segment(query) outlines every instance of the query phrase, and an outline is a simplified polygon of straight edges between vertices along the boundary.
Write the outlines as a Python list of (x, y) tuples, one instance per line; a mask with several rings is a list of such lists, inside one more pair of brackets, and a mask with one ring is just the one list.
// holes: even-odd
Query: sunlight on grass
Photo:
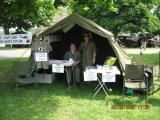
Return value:
[[(153, 119), (153, 115), (155, 120), (160, 120), (160, 93), (158, 92), (153, 95), (149, 97), (150, 109), (142, 109), (138, 108), (134, 109), (112, 109), (112, 106), (119, 105), (145, 105), (144, 97), (134, 96), (128, 96), (122, 97), (122, 91), (119, 87), (113, 89), (113, 91), (109, 93), (109, 98), (105, 96), (104, 92), (102, 90), (93, 100), (92, 96), (94, 92), (94, 86), (90, 86), (90, 87), (82, 85), (81, 88), (76, 88), (78, 87), (72, 85), (70, 91), (64, 82), (57, 81), (50, 85), (40, 85), (37, 90), (34, 85), (28, 85), (18, 88), (19, 97), (17, 95), (14, 78), (11, 77), (9, 70), (12, 66), (12, 62), (16, 60), (14, 59), (9, 60), (0, 61), (0, 72), (3, 74), (0, 74), (0, 119), (5, 120), (148, 120)], [(157, 64), (156, 55), (144, 56), (143, 61), (145, 63), (149, 63), (153, 65)], [(132, 56), (135, 57), (137, 56)], [(27, 59), (22, 59), (25, 60)]]
[(137, 60), (141, 62), (139, 63), (145, 64), (154, 65), (158, 65), (159, 61), (159, 55), (157, 54), (145, 54), (141, 56), (138, 54), (139, 55), (135, 54), (131, 54), (130, 56), (132, 56), (132, 61), (136, 61)]

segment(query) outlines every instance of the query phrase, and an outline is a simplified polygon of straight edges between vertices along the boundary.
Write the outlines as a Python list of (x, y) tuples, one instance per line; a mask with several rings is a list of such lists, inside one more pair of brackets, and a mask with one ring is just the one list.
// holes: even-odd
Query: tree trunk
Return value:
[(4, 8), (5, 4), (4, 6), (5, 2), (4, 0), (0, 0), (0, 11), (2, 11), (3, 13)]
[(2, 29), (4, 29), (4, 33), (5, 35), (9, 35), (10, 33), (9, 32), (9, 28), (5, 27)]
[[(9, 31), (9, 27), (4, 26), (3, 29), (4, 29), (4, 33), (5, 35), (9, 35), (10, 34)], [(4, 46), (6, 47), (11, 47), (13, 46), (8, 44), (6, 45)]]

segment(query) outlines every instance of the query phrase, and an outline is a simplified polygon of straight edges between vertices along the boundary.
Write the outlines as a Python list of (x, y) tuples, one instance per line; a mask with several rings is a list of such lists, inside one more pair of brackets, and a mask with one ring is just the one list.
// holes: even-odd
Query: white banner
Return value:
[(84, 81), (97, 81), (97, 72), (92, 71), (94, 72), (89, 71), (85, 71), (84, 74)]
[(52, 64), (52, 72), (55, 73), (64, 73), (64, 65), (62, 64)]
[(11, 44), (9, 45), (13, 44), (15, 45), (18, 44), (16, 45), (21, 44), (31, 44), (32, 36), (32, 34), (14, 34), (10, 35), (1, 35), (0, 38), (0, 44)]
[(46, 52), (42, 53), (35, 53), (35, 61), (38, 61), (36, 62), (41, 61), (48, 61), (48, 57)]

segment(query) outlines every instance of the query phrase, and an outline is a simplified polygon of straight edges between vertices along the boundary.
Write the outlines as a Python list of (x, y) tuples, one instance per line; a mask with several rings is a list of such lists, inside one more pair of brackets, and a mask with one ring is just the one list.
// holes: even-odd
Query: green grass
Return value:
[(15, 61), (25, 61), (29, 59), (27, 58), (12, 58), (8, 59), (2, 60), (0, 62), (0, 73), (6, 71), (6, 70), (10, 70), (10, 69)]
[[(39, 85), (39, 89), (37, 89), (32, 85), (23, 86), (18, 89), (19, 93), (19, 97), (17, 94), (15, 85), (15, 81), (12, 77), (9, 71), (12, 65), (12, 63), (16, 59), (11, 59), (9, 60), (4, 60), (0, 61), (0, 119), (3, 120), (147, 120), (151, 119), (158, 120), (160, 119), (160, 93), (158, 92), (152, 96), (149, 97), (149, 101), (150, 109), (140, 109), (137, 105), (145, 105), (143, 98), (139, 97), (126, 97), (122, 100), (122, 93), (120, 89), (115, 87), (113, 88), (113, 92), (109, 93), (110, 94), (109, 98), (105, 97), (104, 93), (100, 92), (94, 99), (92, 98), (94, 86), (89, 87), (82, 85), (80, 89), (75, 86), (71, 86), (71, 90), (68, 89), (63, 81), (56, 80), (56, 82), (50, 85)], [(112, 109), (112, 105), (136, 105), (137, 107), (134, 109)], [(144, 62), (146, 63), (157, 64), (154, 60), (150, 63), (150, 56), (145, 56)], [(148, 61), (146, 60), (148, 57)]]
[(158, 65), (159, 61), (159, 55), (157, 54), (145, 54), (141, 56), (138, 54), (139, 55), (135, 54), (131, 54), (130, 56), (132, 56), (132, 61), (137, 61), (137, 60), (141, 62), (139, 63), (152, 65), (155, 66), (153, 65)]

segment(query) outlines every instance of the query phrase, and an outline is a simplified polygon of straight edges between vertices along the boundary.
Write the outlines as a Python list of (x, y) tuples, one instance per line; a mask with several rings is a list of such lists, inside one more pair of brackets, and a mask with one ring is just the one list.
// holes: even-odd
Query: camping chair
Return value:
[(13, 65), (12, 70), (15, 76), (16, 80), (16, 85), (17, 93), (18, 95), (18, 87), (19, 85), (30, 84), (35, 83), (35, 86), (38, 87), (38, 83), (36, 78), (36, 74), (35, 74), (37, 70), (36, 69), (35, 65), (33, 65), (31, 61), (25, 61), (21, 62), (14, 62)]
[(144, 68), (146, 67), (143, 65), (136, 65), (126, 64), (125, 67), (124, 77), (123, 84), (123, 95), (128, 94), (133, 95), (133, 90), (141, 90), (146, 91), (146, 102), (148, 102), (148, 83), (147, 74), (145, 74)]

